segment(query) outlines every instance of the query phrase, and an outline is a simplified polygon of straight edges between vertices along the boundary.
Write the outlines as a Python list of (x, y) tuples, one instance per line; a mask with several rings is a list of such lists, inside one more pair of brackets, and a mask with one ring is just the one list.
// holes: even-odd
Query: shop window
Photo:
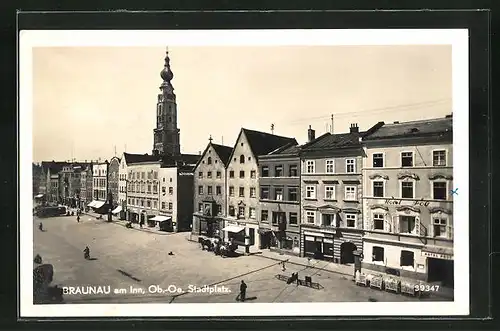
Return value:
[(402, 152), (401, 155), (401, 166), (404, 167), (413, 167), (413, 152)]
[(345, 200), (355, 201), (357, 197), (356, 194), (356, 187), (354, 186), (346, 186), (345, 189)]
[(219, 179), (221, 178), (221, 173), (222, 172), (218, 171), (216, 173), (216, 178)]
[(335, 221), (335, 215), (331, 214), (322, 214), (322, 226), (329, 227), (333, 226)]
[(275, 168), (275, 177), (282, 177), (283, 175), (283, 166), (281, 165), (276, 165)]
[(305, 172), (309, 174), (315, 173), (315, 161), (313, 160), (309, 160), (304, 163), (306, 163)]
[(235, 187), (231, 186), (229, 188), (229, 196), (234, 196), (234, 188)]
[(207, 186), (207, 193), (208, 195), (212, 195), (213, 193), (213, 187), (211, 186)]
[(325, 199), (328, 200), (335, 200), (335, 186), (329, 185), (330, 186), (325, 186)]
[(379, 168), (384, 166), (383, 157), (383, 153), (374, 153), (372, 156), (372, 166), (375, 168)]
[(434, 237), (447, 237), (447, 219), (443, 218), (434, 218), (433, 221), (433, 231)]
[(250, 190), (250, 197), (255, 198), (256, 196), (256, 189), (255, 187), (251, 187)]
[(346, 224), (348, 228), (355, 228), (356, 226), (356, 218), (357, 220), (356, 214), (345, 214), (346, 220)]
[(212, 178), (212, 173), (213, 172), (209, 171), (207, 173), (207, 178)]
[(355, 163), (355, 159), (346, 159), (346, 173), (355, 173), (356, 171)]
[(261, 213), (261, 222), (268, 223), (268, 211), (266, 210), (262, 210)]
[(251, 219), (255, 219), (256, 217), (256, 212), (255, 208), (251, 207), (249, 209), (249, 216)]
[(384, 247), (374, 246), (372, 248), (372, 261), (384, 262)]
[(376, 213), (378, 214), (373, 214), (373, 229), (376, 230), (384, 230), (384, 215), (382, 214)]
[(314, 186), (306, 186), (306, 198), (309, 199), (316, 199), (316, 187)]
[(267, 166), (262, 166), (261, 171), (261, 176), (264, 177), (269, 177), (269, 167)]
[(204, 193), (204, 191), (203, 186), (198, 186), (198, 193), (199, 195), (203, 195)]
[(444, 150), (439, 150), (437, 151), (433, 151), (433, 166), (438, 167), (446, 166), (446, 151)]
[(413, 216), (399, 216), (400, 228), (400, 233), (413, 233), (415, 230), (415, 217)]
[(384, 197), (384, 182), (382, 181), (373, 181), (373, 196), (376, 197)]
[(221, 195), (222, 193), (222, 191), (221, 186), (216, 186), (216, 195)]
[(292, 225), (298, 225), (298, 214), (295, 212), (290, 212), (289, 215), (289, 224)]
[(410, 251), (402, 250), (401, 252), (400, 261), (400, 265), (403, 266), (408, 266), (413, 267), (414, 265), (414, 252)]
[(235, 210), (234, 206), (229, 206), (229, 215), (233, 217), (235, 216)]
[(315, 212), (313, 211), (306, 211), (306, 219), (307, 223), (312, 224), (316, 223), (315, 222)]
[(241, 164), (245, 163), (245, 159), (244, 155), (240, 155), (240, 164)]
[(283, 188), (275, 188), (275, 193), (274, 200), (281, 201), (283, 200)]
[(289, 165), (289, 177), (297, 177), (298, 175), (298, 166), (295, 164), (291, 164), (293, 165)]
[(433, 182), (433, 199), (440, 200), (446, 200), (447, 198), (447, 186), (446, 182)]
[(261, 196), (260, 194), (261, 199), (269, 199), (269, 188), (267, 187), (261, 187)]
[(289, 187), (288, 190), (288, 201), (298, 201), (298, 188), (294, 187)]
[(401, 185), (401, 197), (404, 198), (414, 198), (414, 187), (413, 182), (409, 181), (410, 182), (402, 182)]
[(245, 191), (244, 187), (239, 187), (239, 197), (243, 197), (245, 196), (244, 192), (245, 194), (244, 190)]
[(230, 178), (234, 178), (234, 171), (232, 170), (230, 171), (229, 172), (229, 176)]

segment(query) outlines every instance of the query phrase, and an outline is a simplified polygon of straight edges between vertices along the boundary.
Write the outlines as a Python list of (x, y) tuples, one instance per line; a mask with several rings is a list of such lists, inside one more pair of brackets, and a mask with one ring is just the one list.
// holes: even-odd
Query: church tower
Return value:
[(153, 154), (162, 156), (169, 155), (180, 155), (180, 131), (177, 127), (177, 110), (176, 97), (174, 93), (174, 89), (171, 82), (173, 78), (173, 73), (170, 67), (170, 60), (167, 49), (164, 67), (160, 74), (163, 81), (160, 87), (161, 93), (158, 94), (156, 114), (156, 127), (154, 130), (154, 139)]

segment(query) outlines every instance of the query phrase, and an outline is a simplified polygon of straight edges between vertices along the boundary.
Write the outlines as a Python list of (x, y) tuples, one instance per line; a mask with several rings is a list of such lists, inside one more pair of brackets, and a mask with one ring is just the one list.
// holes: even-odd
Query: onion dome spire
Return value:
[(160, 75), (163, 81), (160, 87), (161, 90), (165, 92), (173, 94), (174, 89), (171, 83), (171, 79), (172, 80), (174, 76), (172, 70), (171, 72), (170, 64), (170, 60), (169, 56), (168, 47), (167, 47), (165, 59), (164, 67), (160, 73)]

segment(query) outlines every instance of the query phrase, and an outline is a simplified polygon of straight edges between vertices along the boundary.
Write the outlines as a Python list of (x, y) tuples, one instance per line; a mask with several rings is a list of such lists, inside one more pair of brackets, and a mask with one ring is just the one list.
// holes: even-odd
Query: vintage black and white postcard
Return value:
[(21, 317), (246, 316), (468, 315), (469, 309), (468, 30), (412, 30), (310, 30), (20, 31), (20, 162), (21, 181), (20, 218), (20, 313)]

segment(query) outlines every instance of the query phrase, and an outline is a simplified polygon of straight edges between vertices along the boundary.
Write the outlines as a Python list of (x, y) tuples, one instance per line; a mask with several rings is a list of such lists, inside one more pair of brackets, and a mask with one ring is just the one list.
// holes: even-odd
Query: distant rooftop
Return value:
[(406, 137), (436, 135), (448, 133), (451, 133), (453, 128), (452, 117), (446, 117), (444, 118), (422, 120), (406, 122), (397, 122), (385, 124), (371, 134), (365, 136), (362, 140), (368, 140), (385, 139), (397, 137)]

